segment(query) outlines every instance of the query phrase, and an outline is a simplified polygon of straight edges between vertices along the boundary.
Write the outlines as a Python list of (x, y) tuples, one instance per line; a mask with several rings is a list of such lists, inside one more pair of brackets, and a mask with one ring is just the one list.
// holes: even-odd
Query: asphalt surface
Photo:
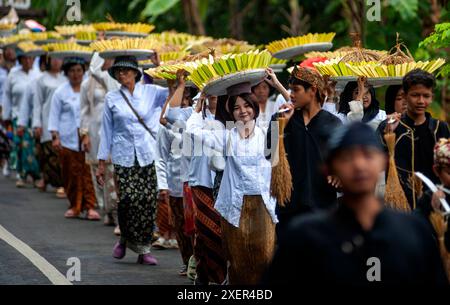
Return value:
[[(145, 266), (136, 264), (137, 255), (129, 250), (124, 260), (115, 260), (111, 255), (113, 246), (118, 238), (112, 234), (113, 227), (104, 226), (102, 221), (96, 222), (78, 219), (67, 220), (63, 216), (68, 204), (66, 199), (57, 199), (53, 192), (42, 193), (31, 187), (23, 189), (16, 189), (14, 180), (0, 176), (0, 225), (43, 257), (64, 276), (72, 266), (66, 264), (68, 259), (72, 257), (79, 258), (81, 265), (80, 273), (81, 281), (72, 283), (78, 285), (188, 285), (192, 283), (185, 277), (181, 277), (177, 274), (181, 266), (181, 260), (178, 250), (156, 250), (152, 252), (159, 262), (159, 266)], [(46, 285), (51, 284), (50, 280), (29, 260), (0, 237), (0, 285)]]

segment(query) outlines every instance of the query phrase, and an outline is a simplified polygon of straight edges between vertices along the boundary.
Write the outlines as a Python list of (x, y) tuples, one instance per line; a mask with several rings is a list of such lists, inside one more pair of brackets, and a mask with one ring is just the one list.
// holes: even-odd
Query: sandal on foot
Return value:
[(93, 210), (95, 209), (90, 209), (89, 211), (88, 209), (87, 215), (87, 219), (90, 220), (95, 221), (99, 221), (101, 218), (97, 211)]
[(61, 187), (57, 189), (56, 193), (56, 197), (62, 199), (68, 198), (67, 197), (65, 191), (63, 187)]
[(73, 209), (69, 209), (68, 212), (67, 210), (64, 216), (66, 218), (78, 218), (79, 214), (80, 213), (76, 213)]
[(25, 183), (24, 180), (20, 179), (16, 181), (16, 187), (19, 188), (23, 188), (25, 187)]
[(39, 191), (44, 192), (46, 191), (46, 185), (43, 179), (40, 179), (35, 181), (34, 185)]

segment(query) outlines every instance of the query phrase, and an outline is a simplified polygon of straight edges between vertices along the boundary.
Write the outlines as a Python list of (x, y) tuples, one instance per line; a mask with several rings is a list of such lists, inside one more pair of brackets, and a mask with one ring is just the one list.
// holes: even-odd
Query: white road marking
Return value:
[(19, 252), (24, 256), (35, 266), (49, 279), (52, 284), (57, 285), (72, 285), (72, 283), (52, 265), (44, 258), (26, 244), (17, 238), (8, 231), (2, 226), (0, 224), (0, 239), (4, 240), (8, 244)]

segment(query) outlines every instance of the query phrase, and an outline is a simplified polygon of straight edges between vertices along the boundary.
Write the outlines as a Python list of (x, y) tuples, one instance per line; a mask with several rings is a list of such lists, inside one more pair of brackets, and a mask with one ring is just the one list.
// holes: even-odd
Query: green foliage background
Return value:
[[(395, 45), (396, 33), (399, 32), (401, 39), (407, 46), (416, 59), (428, 59), (432, 57), (441, 56), (450, 61), (450, 29), (442, 25), (437, 34), (432, 36), (419, 46), (429, 33), (424, 34), (429, 26), (428, 21), (433, 11), (429, 0), (382, 0), (381, 21), (369, 22), (364, 18), (365, 33), (362, 38), (365, 47), (375, 49), (384, 49), (388, 50)], [(81, 0), (82, 15), (82, 23), (105, 21), (108, 13), (117, 21), (126, 22), (134, 22), (138, 21), (155, 23), (157, 31), (174, 30), (181, 32), (187, 32), (188, 28), (181, 0), (115, 0), (103, 1)], [(248, 12), (242, 19), (243, 27), (243, 38), (254, 44), (260, 45), (275, 40), (290, 36), (281, 26), (291, 26), (285, 14), (290, 12), (290, 0), (257, 0)], [(328, 32), (333, 31), (337, 33), (334, 43), (336, 48), (351, 44), (349, 36), (352, 21), (347, 16), (345, 11), (352, 0), (299, 0), (298, 4), (302, 7), (303, 17), (307, 15), (307, 27), (304, 32)], [(204, 24), (207, 35), (219, 38), (231, 36), (230, 20), (232, 19), (230, 5), (235, 3), (240, 7), (244, 7), (253, 0), (197, 0), (200, 16)], [(42, 22), (50, 28), (57, 24), (67, 24), (65, 0), (33, 0), (32, 5), (37, 8), (46, 8), (49, 16)], [(439, 18), (440, 23), (450, 22), (450, 2), (446, 0), (440, 0), (442, 7)], [(440, 100), (443, 86), (450, 93), (450, 85), (447, 77), (439, 79), (436, 100)], [(435, 113), (446, 114), (441, 109), (444, 102), (433, 104)], [(444, 71), (448, 75), (450, 71), (448, 64)]]

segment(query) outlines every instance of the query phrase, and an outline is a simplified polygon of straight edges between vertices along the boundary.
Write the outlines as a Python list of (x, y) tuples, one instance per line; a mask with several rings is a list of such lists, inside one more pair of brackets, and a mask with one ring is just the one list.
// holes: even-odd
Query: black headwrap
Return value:
[[(350, 112), (350, 108), (349, 104), (353, 99), (353, 93), (357, 86), (357, 82), (349, 82), (345, 87), (343, 92), (341, 93), (339, 105), (339, 113), (342, 113), (346, 115)], [(362, 120), (363, 124), (369, 122), (375, 118), (379, 112), (379, 102), (376, 98), (374, 87), (370, 86), (369, 88), (369, 92), (371, 96), (371, 103), (367, 109), (364, 109), (364, 115)]]

